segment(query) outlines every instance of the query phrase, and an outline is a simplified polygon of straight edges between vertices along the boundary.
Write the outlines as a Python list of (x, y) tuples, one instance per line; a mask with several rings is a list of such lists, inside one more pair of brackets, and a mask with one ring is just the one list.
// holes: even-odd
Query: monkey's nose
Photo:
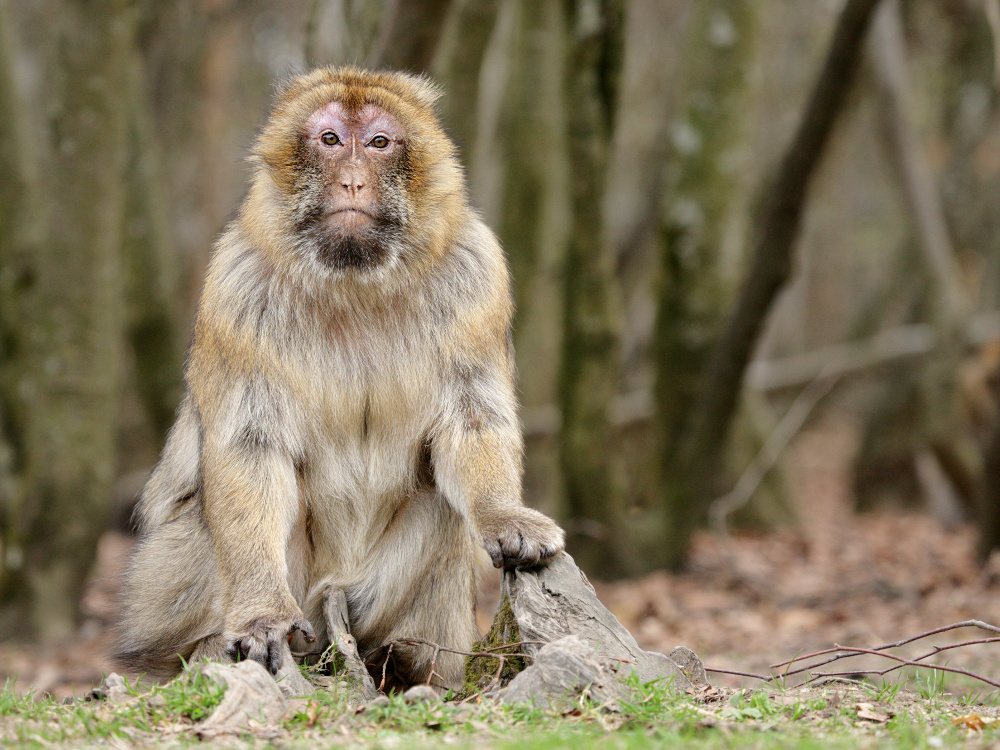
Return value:
[(342, 186), (347, 192), (353, 196), (355, 196), (362, 191), (365, 186), (363, 182), (355, 180), (351, 180), (347, 181), (342, 181)]

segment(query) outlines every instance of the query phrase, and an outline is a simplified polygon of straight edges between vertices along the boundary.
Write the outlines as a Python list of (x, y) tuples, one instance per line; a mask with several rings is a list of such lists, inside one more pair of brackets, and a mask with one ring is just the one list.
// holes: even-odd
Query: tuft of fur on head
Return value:
[[(256, 166), (253, 185), (241, 212), (242, 230), (254, 245), (270, 249), (279, 264), (318, 279), (350, 280), (367, 285), (425, 269), (446, 252), (469, 209), (464, 177), (454, 146), (441, 125), (434, 107), (442, 92), (429, 78), (402, 73), (364, 70), (354, 67), (327, 67), (289, 79), (278, 87), (268, 120), (256, 142), (252, 157)], [(357, 235), (338, 237), (327, 232), (321, 221), (324, 186), (319, 168), (310, 161), (304, 137), (308, 117), (335, 100), (352, 112), (373, 104), (393, 115), (405, 130), (402, 165), (382, 187), (386, 195), (372, 227)]]

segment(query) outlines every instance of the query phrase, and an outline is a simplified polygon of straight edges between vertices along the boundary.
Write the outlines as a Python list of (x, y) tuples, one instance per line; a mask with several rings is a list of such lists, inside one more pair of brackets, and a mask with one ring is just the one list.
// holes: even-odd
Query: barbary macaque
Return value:
[[(137, 514), (142, 537), (125, 581), (119, 655), (125, 665), (148, 674), (170, 675), (191, 658), (254, 659), (276, 673), (291, 637), (321, 647), (329, 640), (320, 610), (330, 588), (345, 591), (352, 633), (366, 662), (396, 639), (418, 638), (465, 651), (475, 638), (475, 551), (482, 543), (497, 567), (530, 567), (544, 562), (564, 547), (564, 533), (553, 521), (521, 503), (522, 437), (518, 420), (511, 332), (512, 304), (507, 265), (496, 238), (471, 207), (455, 150), (434, 113), (438, 88), (422, 77), (349, 68), (323, 68), (291, 80), (279, 89), (270, 116), (254, 147), (252, 185), (237, 217), (219, 238), (209, 267), (185, 372), (186, 392), (162, 455), (142, 494)], [(462, 657), (442, 651), (431, 676), (431, 648), (393, 648), (393, 666), (404, 686), (429, 679), (444, 688), (462, 683)]]

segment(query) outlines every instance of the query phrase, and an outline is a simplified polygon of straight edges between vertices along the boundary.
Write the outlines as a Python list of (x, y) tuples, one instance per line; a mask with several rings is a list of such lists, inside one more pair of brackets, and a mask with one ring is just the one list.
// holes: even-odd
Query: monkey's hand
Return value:
[(564, 532), (555, 522), (534, 509), (517, 505), (494, 511), (492, 518), (479, 522), (479, 529), (483, 537), (485, 547), (495, 567), (507, 569), (524, 569), (543, 564), (564, 548), (565, 540)]
[(289, 641), (296, 631), (300, 632), (308, 643), (316, 642), (316, 636), (310, 623), (300, 613), (297, 617), (291, 618), (263, 617), (253, 621), (239, 634), (232, 637), (227, 648), (227, 654), (234, 660), (251, 659), (261, 664), (273, 675), (281, 668), (283, 659), (283, 645)]

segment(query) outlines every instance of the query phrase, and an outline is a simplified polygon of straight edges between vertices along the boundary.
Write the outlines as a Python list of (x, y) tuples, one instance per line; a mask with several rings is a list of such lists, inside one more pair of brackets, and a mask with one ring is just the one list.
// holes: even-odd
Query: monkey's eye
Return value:
[(382, 135), (377, 135), (372, 138), (369, 144), (370, 145), (378, 149), (382, 149), (386, 148), (389, 144), (389, 140), (386, 136)]
[(341, 142), (337, 135), (332, 131), (326, 131), (320, 135), (320, 140), (326, 145), (331, 146), (336, 145)]

